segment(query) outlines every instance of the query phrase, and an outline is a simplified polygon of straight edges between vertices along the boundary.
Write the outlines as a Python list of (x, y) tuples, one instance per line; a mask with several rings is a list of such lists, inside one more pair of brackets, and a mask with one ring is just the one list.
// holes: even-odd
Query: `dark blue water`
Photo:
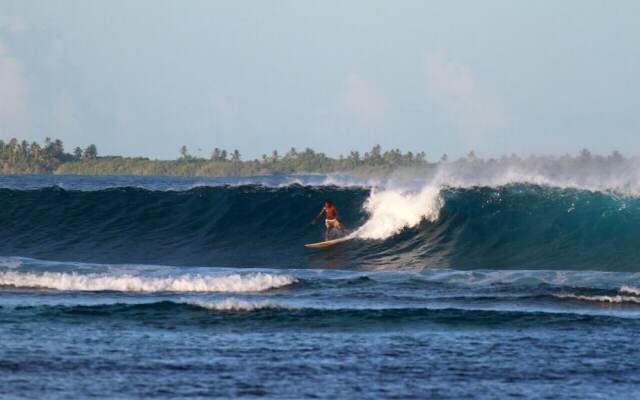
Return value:
[[(236, 179), (45, 177), (0, 177), (0, 339), (0, 390), (3, 398), (174, 398), (178, 397), (355, 398), (632, 398), (640, 396), (640, 249), (640, 201), (636, 196), (571, 188), (517, 184), (495, 187), (441, 187), (432, 194), (414, 181), (402, 187), (375, 187), (347, 177), (291, 176)], [(308, 225), (326, 197), (333, 199), (354, 239), (324, 251), (310, 251), (301, 245), (322, 239), (321, 227)]]

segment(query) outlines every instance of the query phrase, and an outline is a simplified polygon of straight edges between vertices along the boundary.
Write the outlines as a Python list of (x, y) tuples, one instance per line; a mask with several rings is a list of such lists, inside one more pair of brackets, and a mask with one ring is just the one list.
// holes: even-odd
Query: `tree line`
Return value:
[(44, 173), (51, 172), (64, 163), (85, 160), (95, 160), (98, 156), (96, 145), (91, 144), (84, 149), (77, 147), (70, 153), (65, 152), (63, 142), (59, 139), (54, 140), (47, 136), (42, 145), (34, 141), (30, 143), (25, 140), (20, 141), (16, 138), (12, 138), (7, 143), (0, 139), (0, 163), (1, 167), (0, 172), (5, 173)]
[(185, 145), (181, 147), (175, 160), (153, 160), (143, 157), (99, 156), (97, 148), (93, 143), (84, 148), (76, 147), (71, 153), (65, 152), (63, 140), (46, 137), (43, 144), (13, 138), (7, 142), (0, 140), (0, 173), (8, 174), (23, 173), (42, 173), (100, 175), (159, 175), (182, 176), (243, 176), (276, 174), (348, 172), (358, 175), (381, 175), (401, 170), (434, 171), (437, 166), (446, 165), (468, 174), (476, 173), (480, 170), (485, 171), (515, 168), (526, 170), (543, 170), (550, 173), (560, 171), (615, 171), (621, 168), (629, 168), (627, 161), (634, 163), (639, 159), (626, 159), (616, 150), (608, 156), (595, 155), (585, 149), (576, 156), (531, 156), (524, 158), (514, 155), (493, 159), (481, 159), (472, 151), (467, 156), (452, 160), (445, 154), (436, 162), (428, 161), (424, 152), (403, 152), (398, 149), (384, 150), (378, 144), (366, 152), (351, 151), (346, 156), (330, 157), (323, 153), (307, 148), (301, 151), (291, 148), (282, 155), (276, 150), (257, 159), (244, 160), (239, 150), (229, 151), (215, 147), (208, 158), (193, 156)]
[(43, 144), (13, 138), (6, 142), (0, 139), (0, 173), (8, 174), (17, 173), (58, 173), (62, 174), (131, 175), (243, 176), (305, 172), (312, 173), (327, 173), (339, 171), (366, 170), (390, 170), (400, 167), (419, 166), (427, 164), (425, 153), (402, 152), (398, 149), (383, 151), (380, 145), (376, 145), (369, 151), (362, 154), (357, 151), (352, 151), (346, 156), (330, 157), (323, 153), (307, 148), (302, 151), (292, 148), (282, 155), (276, 150), (264, 155), (259, 159), (244, 160), (239, 150), (228, 151), (220, 148), (214, 148), (208, 158), (197, 157), (190, 154), (187, 146), (181, 146), (177, 160), (153, 160), (143, 157), (99, 156), (96, 145), (91, 144), (84, 148), (76, 147), (70, 152), (65, 151), (63, 140), (46, 137)]
[(317, 152), (309, 148), (299, 151), (294, 147), (290, 148), (286, 153), (281, 155), (277, 150), (273, 150), (269, 155), (265, 154), (259, 159), (243, 161), (241, 153), (237, 149), (230, 152), (224, 149), (214, 148), (209, 159), (199, 158), (190, 154), (187, 147), (183, 145), (180, 149), (178, 160), (185, 162), (200, 162), (229, 163), (235, 164), (248, 163), (274, 173), (319, 172), (349, 171), (361, 167), (367, 167), (390, 168), (424, 166), (427, 162), (425, 152), (414, 153), (410, 151), (405, 153), (397, 149), (383, 151), (381, 145), (376, 145), (369, 151), (362, 154), (357, 151), (352, 151), (346, 156), (341, 155), (336, 158), (332, 158), (321, 152)]

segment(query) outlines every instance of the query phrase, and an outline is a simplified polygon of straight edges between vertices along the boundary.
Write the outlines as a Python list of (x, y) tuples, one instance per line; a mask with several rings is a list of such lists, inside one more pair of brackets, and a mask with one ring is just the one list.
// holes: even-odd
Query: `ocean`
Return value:
[[(581, 181), (524, 179), (365, 180), (342, 175), (287, 175), (270, 177), (232, 178), (0, 176), (0, 397), (4, 399), (149, 398), (479, 398), (604, 399), (640, 397), (640, 197), (633, 187), (620, 188)], [(322, 221), (309, 225), (327, 198), (335, 203), (352, 240), (321, 250), (309, 250), (302, 245), (323, 240)]]

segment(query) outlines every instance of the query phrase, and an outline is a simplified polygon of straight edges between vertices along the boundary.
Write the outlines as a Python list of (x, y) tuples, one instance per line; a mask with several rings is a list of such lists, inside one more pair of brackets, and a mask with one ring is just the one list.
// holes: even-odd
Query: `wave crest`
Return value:
[(640, 296), (640, 288), (633, 287), (627, 286), (623, 286), (620, 290), (619, 292), (622, 294), (632, 295), (636, 296)]
[(586, 301), (608, 303), (617, 303), (615, 304), (627, 303), (640, 304), (640, 289), (632, 287), (624, 286), (619, 289), (618, 294), (614, 295), (587, 295), (565, 294), (559, 294), (554, 296), (560, 299), (566, 299)]
[(239, 300), (234, 298), (230, 298), (215, 302), (208, 302), (197, 300), (188, 300), (183, 303), (213, 311), (252, 311), (266, 309), (280, 309), (282, 307), (265, 302), (251, 302), (243, 300)]
[(364, 204), (364, 208), (371, 217), (352, 235), (364, 239), (385, 239), (399, 233), (402, 229), (416, 227), (424, 218), (432, 222), (438, 219), (443, 203), (438, 187), (428, 186), (417, 192), (410, 192), (399, 190), (372, 190), (371, 194)]

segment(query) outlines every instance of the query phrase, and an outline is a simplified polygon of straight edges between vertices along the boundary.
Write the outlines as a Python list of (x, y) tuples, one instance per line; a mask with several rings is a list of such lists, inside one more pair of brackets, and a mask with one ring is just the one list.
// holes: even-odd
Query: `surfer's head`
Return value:
[(331, 200), (327, 199), (326, 199), (324, 203), (326, 207), (327, 206), (328, 207), (333, 206), (333, 202)]

